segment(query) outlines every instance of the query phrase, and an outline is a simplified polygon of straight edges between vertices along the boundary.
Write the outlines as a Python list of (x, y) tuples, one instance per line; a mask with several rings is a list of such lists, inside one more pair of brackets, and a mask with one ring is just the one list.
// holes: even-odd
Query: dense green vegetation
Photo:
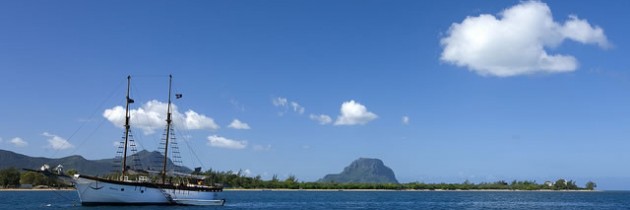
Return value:
[(15, 168), (8, 168), (0, 170), (0, 188), (18, 188), (20, 185), (29, 184), (33, 186), (61, 187), (68, 187), (54, 177), (47, 177), (40, 173), (29, 171), (23, 172)]
[(207, 176), (206, 183), (222, 183), (229, 188), (260, 189), (373, 189), (396, 190), (594, 190), (596, 186), (595, 182), (589, 181), (584, 188), (578, 187), (574, 181), (570, 180), (559, 179), (554, 182), (540, 184), (535, 181), (513, 181), (509, 183), (504, 181), (500, 181), (489, 183), (474, 183), (467, 181), (460, 183), (427, 183), (415, 182), (402, 184), (384, 183), (341, 183), (319, 182), (300, 182), (293, 174), (284, 180), (279, 180), (277, 175), (274, 175), (271, 180), (262, 180), (260, 176), (250, 177), (243, 174), (242, 171), (234, 172), (230, 171), (226, 172), (220, 172), (209, 170), (202, 175)]
[[(594, 190), (597, 186), (594, 182), (590, 181), (585, 184), (585, 187), (578, 187), (574, 181), (570, 180), (559, 179), (554, 182), (549, 182), (540, 184), (535, 181), (513, 181), (509, 183), (504, 181), (500, 181), (488, 183), (474, 183), (467, 181), (460, 183), (426, 183), (416, 182), (400, 184), (386, 183), (348, 183), (302, 182), (292, 175), (281, 181), (276, 174), (269, 180), (262, 180), (261, 176), (249, 177), (241, 171), (235, 172), (230, 171), (224, 172), (209, 170), (198, 174), (206, 176), (205, 183), (221, 183), (227, 188), (258, 189), (339, 189), (354, 189), (405, 190)], [(39, 173), (27, 171), (26, 173), (14, 168), (0, 169), (0, 188), (18, 188), (20, 184), (43, 185), (53, 187), (62, 187), (63, 185), (57, 179), (46, 177)], [(68, 170), (67, 174), (72, 174), (76, 172), (75, 170)]]
[(17, 187), (20, 185), (20, 171), (14, 168), (9, 168), (1, 170), (0, 171), (0, 187), (6, 188)]

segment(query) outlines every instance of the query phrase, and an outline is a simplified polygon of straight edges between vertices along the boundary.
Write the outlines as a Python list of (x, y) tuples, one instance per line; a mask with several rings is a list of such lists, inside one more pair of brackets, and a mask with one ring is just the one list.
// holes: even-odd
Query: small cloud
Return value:
[(309, 145), (302, 145), (302, 149), (305, 149), (306, 150), (311, 148), (311, 146)]
[(247, 141), (240, 141), (236, 140), (228, 139), (227, 138), (215, 135), (213, 135), (208, 137), (208, 141), (207, 143), (209, 146), (222, 148), (233, 149), (242, 149), (246, 148), (247, 144)]
[(243, 172), (244, 175), (246, 176), (250, 176), (252, 173), (250, 169), (245, 169)]
[(378, 116), (371, 112), (369, 112), (365, 106), (352, 100), (343, 103), (340, 110), (341, 114), (337, 119), (334, 124), (337, 125), (352, 125), (365, 124), (377, 118)]
[(305, 112), (305, 108), (301, 106), (296, 102), (291, 102), (291, 106), (293, 107), (294, 112), (296, 112), (300, 114), (303, 114)]
[(234, 119), (228, 126), (229, 128), (238, 129), (250, 129), (249, 125), (246, 123), (244, 123), (237, 119)]
[(199, 114), (191, 110), (187, 110), (189, 111), (185, 112), (185, 116), (183, 119), (185, 123), (184, 124), (187, 129), (204, 129), (217, 130), (219, 127), (214, 121), (213, 119), (208, 117), (204, 115)]
[(324, 125), (332, 123), (332, 118), (330, 116), (326, 115), (323, 114), (319, 115), (310, 114), (309, 118), (312, 120), (317, 121), (319, 124)]
[(304, 113), (305, 111), (305, 107), (301, 106), (298, 102), (292, 101), (290, 101), (286, 98), (281, 97), (277, 97), (272, 99), (272, 104), (276, 107), (282, 108), (282, 111), (278, 113), (281, 116), (291, 109), (296, 113), (300, 114), (300, 115)]
[(41, 135), (48, 137), (48, 141), (49, 145), (47, 146), (55, 150), (63, 150), (73, 148), (75, 147), (65, 139), (59, 136), (53, 134), (47, 133), (49, 132), (45, 132)]
[(283, 107), (287, 106), (288, 102), (289, 101), (285, 98), (279, 97), (272, 99), (272, 102), (274, 106), (279, 107)]
[(411, 119), (407, 116), (403, 116), (402, 118), (402, 122), (404, 125), (408, 125), (410, 120)]
[(272, 146), (270, 145), (262, 146), (264, 145), (254, 145), (253, 148), (253, 150), (258, 151), (267, 151), (271, 150)]
[(568, 39), (585, 44), (596, 44), (602, 48), (607, 48), (611, 46), (607, 39), (603, 29), (598, 26), (593, 26), (587, 21), (572, 14), (563, 24), (555, 21), (548, 5), (538, 1), (526, 1), (505, 10), (496, 17), (490, 14), (484, 14), (474, 17), (468, 17), (460, 23), (453, 23), (449, 29), (446, 37), (442, 38), (440, 42), (444, 49), (441, 55), (441, 60), (461, 67), (465, 67), (478, 74), (485, 76), (507, 77), (538, 73), (553, 73), (572, 72), (579, 66), (576, 58), (570, 55), (556, 54), (549, 54), (546, 48), (555, 48)]
[(231, 98), (233, 99), (230, 99), (230, 103), (233, 107), (234, 108), (239, 111), (244, 112), (245, 110), (245, 106), (240, 103), (240, 102), (235, 99)]
[(21, 138), (17, 137), (14, 138), (9, 141), (15, 146), (18, 147), (24, 147), (28, 146), (28, 142), (27, 142)]

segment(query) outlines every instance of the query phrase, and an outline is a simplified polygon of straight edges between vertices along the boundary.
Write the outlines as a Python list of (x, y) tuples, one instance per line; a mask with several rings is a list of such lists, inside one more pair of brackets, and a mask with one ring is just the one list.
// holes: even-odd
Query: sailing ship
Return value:
[(127, 151), (130, 144), (130, 112), (129, 107), (134, 101), (129, 96), (131, 81), (131, 76), (127, 76), (127, 85), (124, 141), (121, 146), (123, 147), (122, 162), (119, 176), (113, 179), (91, 176), (80, 174), (75, 174), (71, 177), (71, 181), (75, 186), (82, 205), (200, 205), (224, 205), (225, 199), (217, 199), (219, 192), (222, 192), (223, 186), (219, 184), (205, 185), (202, 183), (203, 177), (190, 175), (185, 179), (180, 179), (175, 183), (172, 182), (172, 177), (167, 177), (167, 166), (169, 142), (171, 135), (172, 117), (171, 92), (172, 76), (169, 74), (169, 93), (166, 119), (165, 140), (163, 155), (162, 169), (158, 180), (151, 180), (150, 176), (144, 175), (133, 170), (128, 166), (127, 159)]

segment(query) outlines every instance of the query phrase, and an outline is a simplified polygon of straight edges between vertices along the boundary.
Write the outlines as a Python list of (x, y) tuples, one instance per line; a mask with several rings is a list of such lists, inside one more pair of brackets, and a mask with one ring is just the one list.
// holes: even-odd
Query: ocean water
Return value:
[(578, 192), (511, 192), (443, 191), (363, 191), (359, 192), (347, 191), (230, 191), (221, 193), (221, 197), (227, 199), (226, 206), (218, 207), (178, 206), (156, 206), (124, 207), (116, 206), (84, 207), (80, 205), (76, 192), (72, 191), (0, 191), (0, 209), (114, 209), (118, 210), (131, 209), (135, 210), (146, 209), (232, 209), (630, 209), (630, 191)]

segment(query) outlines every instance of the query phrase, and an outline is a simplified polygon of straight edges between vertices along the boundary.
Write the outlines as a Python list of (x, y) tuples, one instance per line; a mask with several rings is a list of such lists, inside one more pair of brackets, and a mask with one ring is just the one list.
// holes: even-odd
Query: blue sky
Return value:
[(448, 182), (514, 180), (553, 180), (564, 178), (577, 180), (580, 185), (591, 179), (603, 189), (630, 189), (630, 170), (623, 163), (630, 161), (630, 80), (628, 53), (628, 1), (548, 1), (542, 2), (514, 1), (273, 1), (64, 1), (0, 1), (0, 86), (4, 100), (0, 104), (0, 148), (32, 156), (61, 157), (77, 154), (93, 160), (115, 156), (114, 142), (122, 135), (115, 107), (124, 106), (125, 77), (132, 74), (134, 110), (144, 112), (145, 121), (135, 123), (134, 132), (143, 149), (154, 150), (161, 132), (161, 121), (146, 118), (150, 114), (158, 114), (166, 99), (167, 75), (173, 74), (175, 91), (183, 94), (183, 98), (175, 101), (181, 137), (198, 157), (183, 157), (187, 165), (222, 170), (243, 170), (269, 179), (275, 173), (282, 178), (292, 174), (305, 181), (314, 181), (329, 173), (337, 173), (358, 157), (380, 158), (395, 171), (399, 181)]

